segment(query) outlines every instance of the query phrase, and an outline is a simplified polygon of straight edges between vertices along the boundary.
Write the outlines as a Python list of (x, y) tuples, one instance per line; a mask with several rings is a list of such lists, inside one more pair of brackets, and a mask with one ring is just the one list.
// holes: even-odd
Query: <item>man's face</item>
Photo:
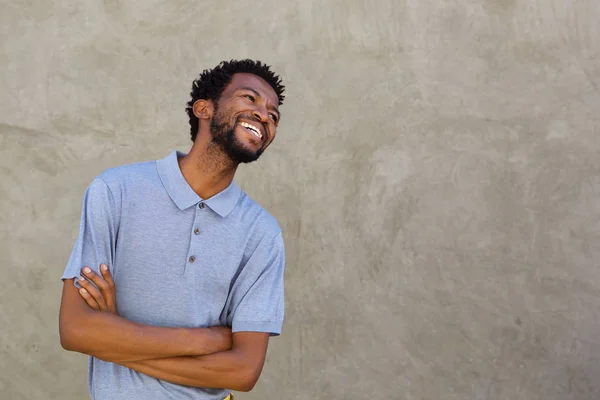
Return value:
[(279, 121), (278, 98), (272, 87), (262, 79), (252, 74), (240, 73), (234, 75), (230, 83), (225, 89), (215, 107), (215, 111), (210, 126), (213, 142), (219, 145), (226, 154), (236, 163), (247, 163), (257, 160), (274, 139), (276, 134), (276, 129)]

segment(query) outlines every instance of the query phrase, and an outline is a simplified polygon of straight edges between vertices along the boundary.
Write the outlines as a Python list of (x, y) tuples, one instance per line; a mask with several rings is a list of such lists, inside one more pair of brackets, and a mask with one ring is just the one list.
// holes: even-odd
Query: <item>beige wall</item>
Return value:
[(62, 271), (76, 236), (83, 191), (93, 177), (109, 166), (163, 157), (175, 148), (186, 151), (190, 144), (185, 106), (192, 78), (223, 59), (250, 57), (270, 62), (283, 77), (288, 88), (278, 139), (258, 163), (241, 169), (236, 181), (276, 216), (285, 230), (287, 249), (287, 317), (283, 336), (271, 341), (267, 365), (255, 390), (240, 399), (427, 399), (590, 400), (600, 398), (600, 116), (600, 3), (596, 0), (379, 0), (368, 3), (349, 0), (255, 1), (0, 1), (0, 274), (0, 399), (86, 399), (86, 357), (62, 351), (58, 342), (57, 319)]

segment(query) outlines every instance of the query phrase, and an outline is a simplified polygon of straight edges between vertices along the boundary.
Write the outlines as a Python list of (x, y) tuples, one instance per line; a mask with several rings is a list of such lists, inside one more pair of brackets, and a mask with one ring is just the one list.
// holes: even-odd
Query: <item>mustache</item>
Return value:
[(250, 120), (254, 121), (261, 126), (262, 130), (262, 132), (267, 132), (267, 128), (265, 123), (263, 123), (255, 117), (251, 115), (247, 114), (240, 114), (236, 119), (236, 124), (238, 123), (240, 119)]

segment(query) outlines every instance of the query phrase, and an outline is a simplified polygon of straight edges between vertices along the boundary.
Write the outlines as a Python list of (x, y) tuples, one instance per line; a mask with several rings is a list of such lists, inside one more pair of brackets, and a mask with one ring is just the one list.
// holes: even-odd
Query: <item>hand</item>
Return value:
[(78, 281), (81, 287), (79, 293), (89, 306), (93, 309), (99, 311), (117, 314), (117, 308), (114, 282), (106, 264), (101, 264), (100, 269), (102, 277), (87, 267), (82, 268), (82, 276)]
[(215, 352), (227, 351), (231, 349), (233, 344), (231, 328), (223, 326), (213, 326), (208, 329), (214, 334), (215, 344)]

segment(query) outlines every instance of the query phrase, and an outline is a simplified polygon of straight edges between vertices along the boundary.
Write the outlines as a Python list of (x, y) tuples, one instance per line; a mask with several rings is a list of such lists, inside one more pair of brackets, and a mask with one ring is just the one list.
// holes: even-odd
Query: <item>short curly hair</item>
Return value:
[(200, 99), (211, 100), (216, 104), (225, 88), (231, 81), (235, 73), (249, 73), (258, 76), (269, 84), (274, 90), (278, 97), (279, 106), (283, 103), (284, 97), (283, 93), (285, 89), (281, 82), (281, 78), (272, 71), (270, 66), (258, 61), (247, 59), (243, 60), (237, 60), (223, 61), (213, 69), (203, 71), (197, 79), (193, 81), (191, 94), (191, 99), (187, 104), (186, 111), (189, 117), (191, 140), (195, 141), (199, 126), (199, 119), (194, 115), (193, 108), (193, 104)]

